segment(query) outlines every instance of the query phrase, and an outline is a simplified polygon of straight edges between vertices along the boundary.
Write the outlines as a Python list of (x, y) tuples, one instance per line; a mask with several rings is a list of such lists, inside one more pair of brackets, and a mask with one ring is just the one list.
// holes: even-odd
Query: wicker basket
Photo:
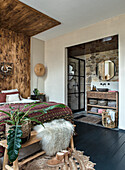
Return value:
[[(31, 121), (27, 121), (27, 122), (21, 125), (21, 129), (23, 133), (22, 138), (21, 136), (22, 142), (23, 143), (24, 143), (30, 139), (31, 131)], [(6, 138), (8, 135), (8, 130), (11, 129), (9, 128), (13, 126), (11, 125), (6, 124)]]
[[(108, 115), (108, 112), (103, 111), (102, 114), (102, 124), (104, 127), (111, 128), (115, 128), (116, 126), (116, 121), (113, 122), (110, 115)], [(110, 123), (108, 123), (108, 120), (110, 120)]]
[(108, 102), (104, 100), (99, 100), (98, 103), (98, 105), (103, 106), (107, 106), (107, 104)]
[(97, 100), (91, 99), (89, 99), (89, 104), (94, 105), (98, 104), (97, 103)]

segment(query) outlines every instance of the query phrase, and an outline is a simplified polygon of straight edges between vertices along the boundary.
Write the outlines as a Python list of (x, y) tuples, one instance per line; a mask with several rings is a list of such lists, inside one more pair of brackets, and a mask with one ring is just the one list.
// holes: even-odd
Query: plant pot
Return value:
[[(21, 131), (22, 129), (23, 134), (21, 138), (22, 139), (22, 143), (24, 143), (30, 139), (31, 131), (31, 121), (27, 121), (27, 122), (22, 124), (21, 127)], [(6, 124), (6, 138), (8, 136), (8, 132), (11, 126), (12, 128), (12, 125), (10, 125)]]

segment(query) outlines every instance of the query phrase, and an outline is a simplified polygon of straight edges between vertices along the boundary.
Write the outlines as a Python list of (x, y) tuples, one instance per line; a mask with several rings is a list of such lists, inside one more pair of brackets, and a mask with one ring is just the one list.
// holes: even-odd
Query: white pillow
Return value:
[(12, 89), (10, 90), (2, 90), (1, 93), (9, 93), (14, 92), (18, 92), (18, 89)]
[(6, 102), (9, 102), (20, 101), (19, 94), (13, 94), (9, 95), (6, 95)]

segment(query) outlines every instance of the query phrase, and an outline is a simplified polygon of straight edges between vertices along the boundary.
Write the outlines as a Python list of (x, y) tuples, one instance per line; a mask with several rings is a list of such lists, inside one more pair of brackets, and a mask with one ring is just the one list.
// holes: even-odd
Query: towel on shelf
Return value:
[[(115, 119), (115, 111), (110, 109), (107, 109), (108, 115), (112, 116), (111, 117), (111, 119), (114, 123)], [(110, 123), (109, 121), (108, 123)]]
[(91, 108), (91, 112), (98, 112), (98, 109), (93, 107)]
[(98, 113), (101, 114), (102, 114), (103, 111), (107, 111), (104, 109), (98, 109)]
[(116, 102), (114, 101), (109, 101), (108, 104), (109, 107), (116, 107)]

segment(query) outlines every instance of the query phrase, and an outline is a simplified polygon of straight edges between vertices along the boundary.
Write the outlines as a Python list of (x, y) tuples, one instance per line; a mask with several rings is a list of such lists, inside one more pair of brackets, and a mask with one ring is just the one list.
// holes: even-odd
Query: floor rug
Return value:
[(53, 157), (49, 157), (45, 155), (46, 156), (42, 156), (28, 163), (21, 168), (19, 169), (22, 170), (94, 170), (95, 163), (94, 163), (90, 161), (88, 156), (83, 155), (83, 152), (76, 150), (74, 150), (70, 158), (69, 157), (69, 162), (59, 166), (60, 165), (53, 167), (48, 167), (46, 164), (47, 160), (52, 158)]
[(82, 116), (83, 115), (80, 116), (75, 118), (74, 120), (82, 122), (87, 123), (97, 124), (101, 122), (102, 119), (100, 118), (102, 117), (90, 115)]

